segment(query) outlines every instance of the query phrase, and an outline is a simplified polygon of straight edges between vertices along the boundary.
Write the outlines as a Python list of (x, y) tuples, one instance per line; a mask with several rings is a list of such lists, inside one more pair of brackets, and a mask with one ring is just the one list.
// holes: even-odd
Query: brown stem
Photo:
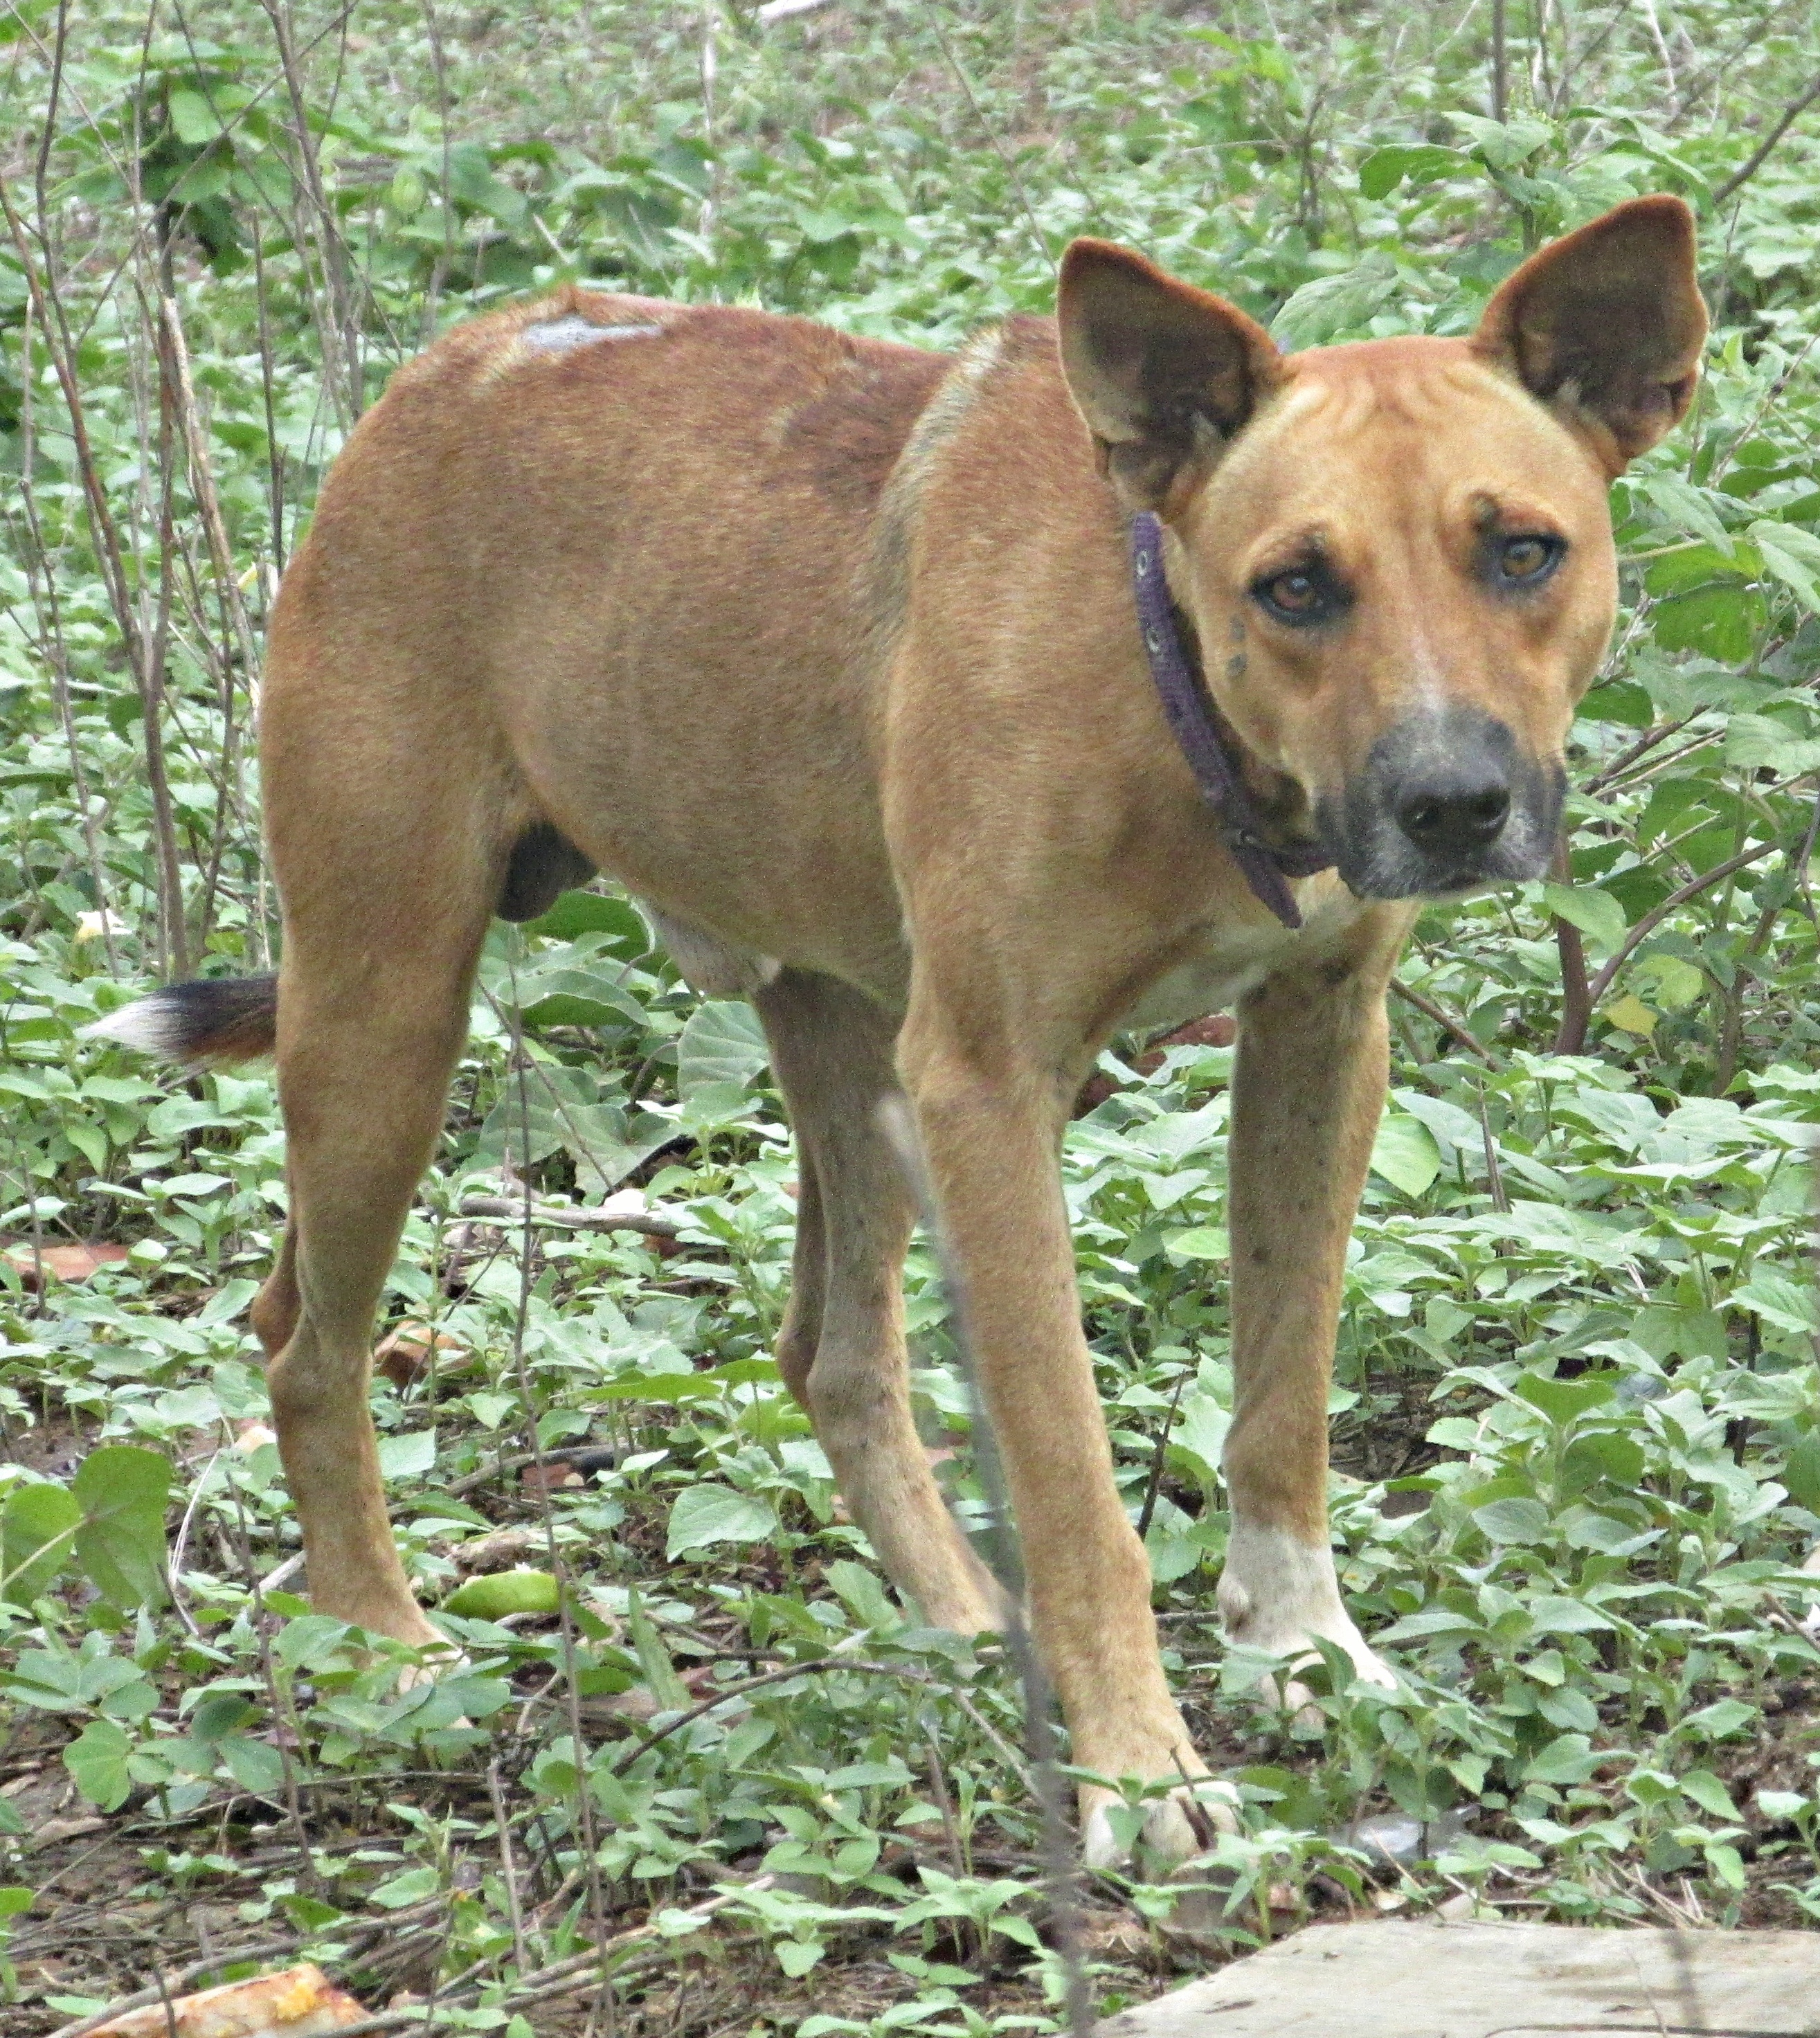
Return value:
[(1493, 1066), (1498, 1066), (1496, 1056), (1461, 1021), (1435, 1002), (1393, 975), (1390, 982), (1390, 987), (1462, 1046)]
[[(1576, 1055), (1583, 1051), (1592, 1012), (1583, 942), (1579, 930), (1557, 914), (1553, 923), (1561, 968), (1563, 991), (1562, 1017), (1553, 1050), (1558, 1055)], [(1558, 882), (1572, 882), (1566, 831), (1556, 845), (1551, 873)]]
[(1713, 191), (1712, 202), (1715, 207), (1722, 205), (1761, 169), (1797, 117), (1820, 97), (1820, 74), (1817, 74), (1813, 82), (1803, 93), (1788, 104), (1758, 147), (1739, 169)]

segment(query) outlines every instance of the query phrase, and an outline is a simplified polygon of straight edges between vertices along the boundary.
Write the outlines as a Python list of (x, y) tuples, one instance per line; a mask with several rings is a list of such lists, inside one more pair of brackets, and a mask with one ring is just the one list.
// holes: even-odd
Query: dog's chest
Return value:
[(1306, 919), (1304, 927), (1293, 930), (1270, 923), (1250, 922), (1238, 928), (1225, 919), (1208, 922), (1188, 952), (1148, 986), (1121, 1018), (1119, 1029), (1149, 1032), (1175, 1027), (1211, 1012), (1229, 1009), (1280, 968), (1314, 957), (1335, 944), (1356, 920), (1363, 906), (1344, 886), (1329, 876), (1298, 887)]

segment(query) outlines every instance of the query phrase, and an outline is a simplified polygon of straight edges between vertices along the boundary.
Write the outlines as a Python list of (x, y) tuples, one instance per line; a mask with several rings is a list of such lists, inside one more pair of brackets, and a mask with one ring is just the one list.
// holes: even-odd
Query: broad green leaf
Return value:
[(1820, 612), (1820, 537), (1800, 526), (1763, 519), (1750, 525), (1747, 535), (1770, 574), (1795, 593), (1802, 605), (1811, 612)]
[(442, 1602), (445, 1610), (455, 1615), (496, 1621), (512, 1614), (548, 1614), (556, 1612), (560, 1600), (557, 1581), (550, 1572), (533, 1569), (517, 1569), (472, 1578), (459, 1587)]
[(1526, 1498), (1512, 1498), (1491, 1502), (1473, 1511), (1472, 1518), (1491, 1541), (1506, 1545), (1526, 1545), (1539, 1542), (1547, 1536), (1551, 1522), (1547, 1511), (1538, 1500)]
[(434, 1468), (438, 1438), (434, 1430), (417, 1432), (385, 1435), (377, 1439), (377, 1454), (381, 1475), (388, 1479), (425, 1477)]
[(112, 1721), (99, 1719), (91, 1722), (79, 1737), (64, 1749), (63, 1760), (81, 1793), (104, 1812), (112, 1812), (124, 1803), (132, 1787), (127, 1760), (133, 1744), (123, 1729)]
[(585, 934), (605, 934), (612, 952), (626, 961), (638, 960), (650, 952), (650, 940), (643, 920), (629, 902), (581, 889), (563, 892), (544, 915), (525, 924), (525, 934), (562, 941), (572, 941)]
[(1442, 1169), (1439, 1150), (1430, 1130), (1411, 1115), (1393, 1109), (1386, 1113), (1378, 1127), (1370, 1164), (1371, 1169), (1411, 1198), (1420, 1197), (1435, 1180)]
[(635, 1586), (628, 1592), (627, 1632), (642, 1669), (647, 1689), (661, 1710), (686, 1710), (692, 1702), (690, 1693), (675, 1670), (672, 1660), (645, 1610), (640, 1594)]
[(1459, 150), (1431, 144), (1390, 144), (1373, 150), (1360, 163), (1358, 175), (1362, 194), (1375, 201), (1384, 198), (1405, 180), (1415, 185), (1427, 184), (1461, 172), (1467, 166), (1467, 159)]
[(685, 1025), (677, 1046), (680, 1091), (685, 1101), (708, 1085), (727, 1085), (741, 1089), (763, 1073), (768, 1063), (768, 1049), (756, 1012), (744, 1000), (709, 1000), (700, 1006)]
[(1735, 1305), (1750, 1309), (1768, 1323), (1799, 1336), (1820, 1334), (1820, 1294), (1810, 1280), (1799, 1282), (1771, 1268), (1763, 1267), (1755, 1271), (1749, 1281), (1734, 1291), (1731, 1299)]
[(722, 1543), (743, 1544), (768, 1540), (775, 1536), (779, 1526), (776, 1515), (766, 1501), (712, 1483), (701, 1483), (683, 1488), (673, 1506), (666, 1538), (666, 1555), (672, 1561), (682, 1554)]
[(1272, 336), (1286, 350), (1321, 345), (1367, 326), (1371, 318), (1397, 291), (1398, 282), (1394, 259), (1386, 252), (1374, 249), (1352, 269), (1341, 275), (1319, 278), (1298, 288), (1279, 311), (1271, 328)]
[(1593, 886), (1569, 886), (1551, 881), (1541, 885), (1542, 900), (1548, 909), (1585, 934), (1601, 952), (1610, 954), (1622, 944), (1629, 922), (1621, 905), (1610, 892)]
[(66, 1488), (49, 1483), (15, 1485), (0, 1512), (0, 1586), (6, 1598), (21, 1605), (29, 1605), (50, 1584), (72, 1555), (75, 1535), (82, 1521), (82, 1506)]
[(112, 1604), (121, 1608), (160, 1603), (166, 1593), (165, 1514), (171, 1481), (171, 1464), (162, 1454), (135, 1445), (103, 1445), (90, 1452), (78, 1468), (71, 1486), (74, 1497), (82, 1507), (85, 1519), (75, 1537), (75, 1557), (91, 1581)]
[(1696, 1770), (1679, 1777), (1678, 1782), (1682, 1793), (1712, 1817), (1735, 1822), (1740, 1815), (1723, 1782), (1710, 1771)]
[(1573, 1379), (1559, 1379), (1534, 1372), (1525, 1372), (1514, 1383), (1514, 1392), (1556, 1423), (1564, 1424), (1613, 1399), (1617, 1386), (1615, 1375), (1592, 1373)]

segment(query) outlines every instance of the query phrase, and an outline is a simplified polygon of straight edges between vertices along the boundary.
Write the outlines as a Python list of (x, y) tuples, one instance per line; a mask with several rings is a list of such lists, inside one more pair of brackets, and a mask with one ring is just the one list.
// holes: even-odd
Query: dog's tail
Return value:
[(275, 1042), (279, 982), (275, 973), (244, 978), (194, 980), (165, 987), (85, 1027), (84, 1036), (110, 1039), (169, 1061), (185, 1064), (233, 1064), (270, 1055)]

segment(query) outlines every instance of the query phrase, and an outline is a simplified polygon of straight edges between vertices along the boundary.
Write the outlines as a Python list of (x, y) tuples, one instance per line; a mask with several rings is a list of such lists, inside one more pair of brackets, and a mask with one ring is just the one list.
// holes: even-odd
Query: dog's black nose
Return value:
[(1463, 858), (1488, 848), (1502, 831), (1511, 809), (1509, 784), (1500, 776), (1431, 779), (1403, 787), (1397, 797), (1394, 815), (1403, 833), (1423, 854), (1433, 858)]

